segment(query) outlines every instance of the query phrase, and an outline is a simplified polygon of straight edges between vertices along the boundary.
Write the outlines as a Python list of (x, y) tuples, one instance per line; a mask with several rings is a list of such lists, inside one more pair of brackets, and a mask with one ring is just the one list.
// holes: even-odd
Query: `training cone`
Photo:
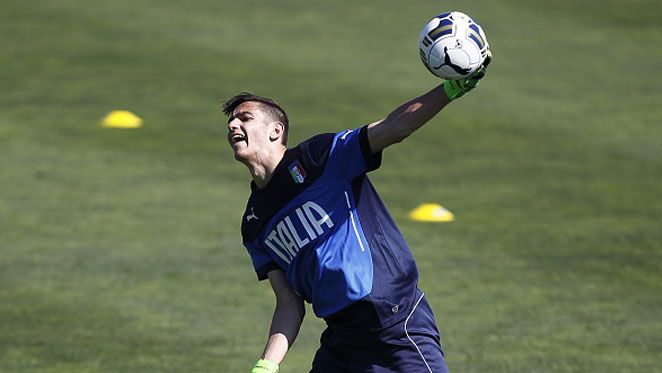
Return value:
[(415, 221), (428, 222), (450, 222), (455, 220), (454, 215), (448, 210), (442, 206), (438, 204), (426, 203), (422, 204), (415, 209), (411, 211), (409, 215), (410, 219)]
[(109, 113), (105, 116), (101, 122), (101, 126), (105, 128), (139, 128), (143, 126), (143, 121), (141, 118), (129, 111), (123, 110), (116, 110)]

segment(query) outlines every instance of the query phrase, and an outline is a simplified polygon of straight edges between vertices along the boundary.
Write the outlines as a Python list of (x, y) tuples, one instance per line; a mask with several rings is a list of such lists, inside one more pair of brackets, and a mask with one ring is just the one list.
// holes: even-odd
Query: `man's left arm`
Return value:
[(393, 144), (400, 142), (406, 138), (430, 120), (446, 106), (451, 101), (445, 93), (442, 84), (423, 95), (407, 102), (397, 108), (381, 121), (375, 122), (368, 125), (367, 134), (371, 150), (374, 154)]
[(459, 80), (448, 80), (421, 96), (413, 99), (398, 107), (382, 120), (369, 124), (367, 134), (371, 150), (374, 155), (389, 146), (402, 141), (426, 123), (436, 115), (453, 100), (462, 96), (476, 87), (485, 74), (487, 66), (491, 61), (491, 55), (488, 51), (488, 56), (482, 66), (468, 78)]

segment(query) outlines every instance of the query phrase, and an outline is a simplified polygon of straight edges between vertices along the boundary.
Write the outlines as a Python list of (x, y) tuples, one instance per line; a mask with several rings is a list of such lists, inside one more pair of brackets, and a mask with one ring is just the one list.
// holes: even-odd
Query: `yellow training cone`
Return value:
[(105, 128), (138, 128), (142, 127), (143, 121), (141, 118), (129, 111), (123, 110), (115, 110), (106, 115), (101, 122), (101, 126)]
[(415, 221), (430, 222), (450, 222), (455, 220), (454, 215), (444, 207), (438, 204), (426, 203), (427, 204), (422, 204), (412, 211), (411, 211), (409, 215), (410, 219)]

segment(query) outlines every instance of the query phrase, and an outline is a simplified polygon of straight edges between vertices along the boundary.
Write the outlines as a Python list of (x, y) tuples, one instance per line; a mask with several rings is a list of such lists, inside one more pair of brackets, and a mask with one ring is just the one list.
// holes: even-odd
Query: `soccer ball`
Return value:
[(431, 73), (440, 78), (454, 80), (465, 78), (473, 73), (484, 61), (489, 49), (489, 45), (484, 32), (481, 27), (467, 15), (458, 11), (453, 11), (438, 15), (430, 20), (424, 27), (419, 36), (419, 43), (420, 57), (423, 63)]

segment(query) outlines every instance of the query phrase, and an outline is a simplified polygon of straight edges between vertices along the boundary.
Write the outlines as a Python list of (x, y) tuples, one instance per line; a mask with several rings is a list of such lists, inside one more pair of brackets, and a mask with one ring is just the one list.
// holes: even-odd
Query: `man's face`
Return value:
[(228, 121), (228, 141), (234, 152), (235, 158), (240, 161), (249, 161), (257, 155), (262, 148), (270, 145), (269, 133), (270, 131), (270, 122), (268, 117), (264, 113), (259, 102), (249, 101), (241, 104), (234, 110)]

